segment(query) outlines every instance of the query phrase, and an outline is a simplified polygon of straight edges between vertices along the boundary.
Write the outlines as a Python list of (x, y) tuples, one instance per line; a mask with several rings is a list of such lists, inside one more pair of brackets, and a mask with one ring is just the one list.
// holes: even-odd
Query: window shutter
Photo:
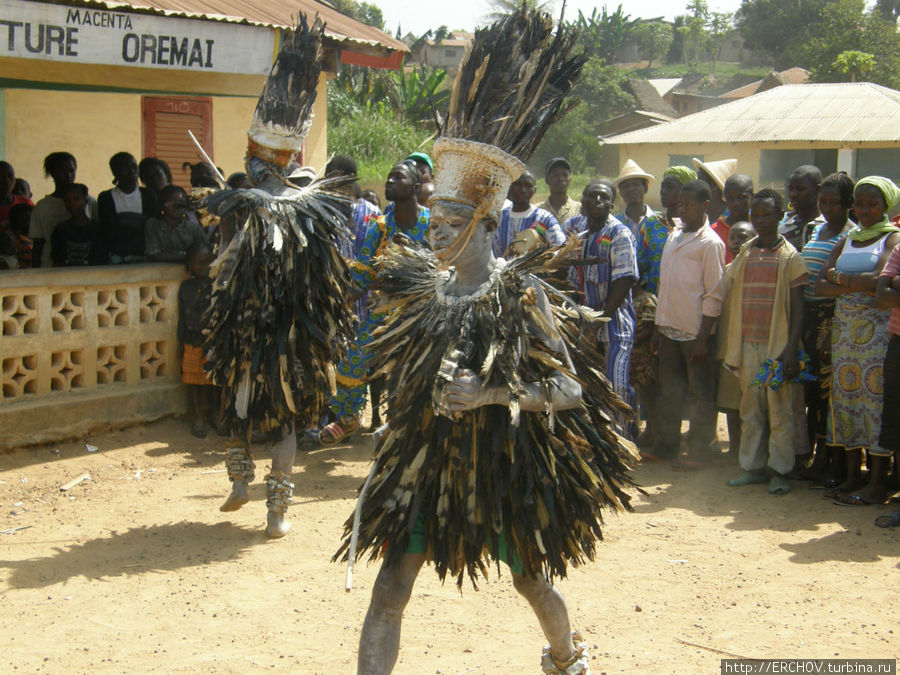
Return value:
[(202, 160), (187, 132), (191, 130), (209, 156), (214, 159), (214, 151), (212, 141), (212, 102), (210, 98), (164, 97), (142, 97), (143, 119), (144, 157), (151, 156), (164, 160), (171, 169), (173, 183), (189, 191), (190, 187), (190, 172), (181, 168), (184, 162), (195, 163)]

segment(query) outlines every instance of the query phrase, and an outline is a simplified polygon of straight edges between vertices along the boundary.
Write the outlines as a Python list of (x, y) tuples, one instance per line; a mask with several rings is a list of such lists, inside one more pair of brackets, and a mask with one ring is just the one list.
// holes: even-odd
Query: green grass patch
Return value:
[(382, 195), (385, 180), (392, 166), (417, 150), (430, 152), (433, 141), (429, 133), (411, 124), (403, 122), (398, 119), (371, 113), (365, 113), (343, 118), (339, 124), (330, 127), (328, 133), (328, 154), (345, 153), (354, 157), (358, 164), (361, 189), (372, 189)]

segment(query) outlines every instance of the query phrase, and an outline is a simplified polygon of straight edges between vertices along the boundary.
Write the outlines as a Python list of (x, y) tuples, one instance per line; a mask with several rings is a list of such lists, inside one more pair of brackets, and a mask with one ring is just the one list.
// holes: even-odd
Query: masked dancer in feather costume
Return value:
[[(358, 673), (390, 673), (397, 659), (402, 614), (421, 566), (430, 559), (442, 580), (449, 574), (461, 586), (466, 575), (474, 582), (501, 560), (510, 566), (514, 586), (532, 606), (549, 643), (540, 662), (545, 673), (588, 674), (588, 658), (580, 638), (571, 632), (566, 604), (550, 580), (566, 574), (567, 567), (592, 559), (601, 533), (601, 507), (628, 508), (629, 464), (637, 458), (634, 447), (615, 432), (611, 419), (624, 406), (603, 376), (603, 360), (578, 333), (587, 317), (561, 294), (534, 275), (567, 265), (577, 240), (559, 250), (542, 249), (507, 262), (494, 256), (491, 241), (509, 184), (521, 175), (527, 158), (549, 124), (564, 112), (564, 101), (584, 61), (568, 56), (575, 36), (562, 26), (554, 36), (550, 17), (522, 10), (479, 32), (455, 86), (444, 136), (435, 143), (436, 187), (430, 202), (432, 252), (392, 243), (377, 261), (376, 310), (392, 309), (373, 339), (377, 373), (387, 376), (389, 422), (337, 557), (353, 561), (367, 552), (371, 559), (383, 558), (362, 631), (358, 656)], [(565, 342), (574, 339), (584, 343), (570, 357)]]
[(323, 22), (318, 18), (310, 29), (301, 14), (298, 27), (284, 36), (282, 46), (259, 101), (250, 127), (246, 169), (255, 189), (222, 191), (207, 197), (206, 209), (223, 219), (223, 242), (220, 255), (213, 265), (213, 297), (204, 319), (208, 369), (223, 392), (225, 419), (241, 445), (228, 449), (227, 468), (233, 489), (220, 510), (234, 511), (248, 501), (248, 484), (253, 480), (255, 466), (248, 446), (253, 429), (263, 429), (271, 442), (272, 471), (266, 476), (267, 535), (281, 538), (290, 527), (284, 516), (293, 491), (291, 475), (297, 445), (296, 430), (315, 425), (326, 411), (334, 386), (333, 368), (355, 333), (355, 318), (347, 293), (350, 283), (348, 269), (338, 250), (342, 240), (350, 236), (347, 226), (353, 204), (334, 190), (341, 179), (319, 181), (299, 190), (286, 179), (286, 169), (298, 152), (310, 125), (321, 65)]

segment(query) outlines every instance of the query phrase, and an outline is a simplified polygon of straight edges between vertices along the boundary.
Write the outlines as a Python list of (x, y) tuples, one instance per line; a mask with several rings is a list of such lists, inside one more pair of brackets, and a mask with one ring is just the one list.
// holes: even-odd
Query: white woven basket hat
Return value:
[(487, 216), (499, 221), (499, 216), (510, 185), (526, 170), (525, 163), (495, 146), (478, 142), (444, 137), (435, 142), (432, 152), (435, 165), (435, 187), (430, 203), (442, 200), (460, 203), (476, 208), (486, 200), (490, 200)]

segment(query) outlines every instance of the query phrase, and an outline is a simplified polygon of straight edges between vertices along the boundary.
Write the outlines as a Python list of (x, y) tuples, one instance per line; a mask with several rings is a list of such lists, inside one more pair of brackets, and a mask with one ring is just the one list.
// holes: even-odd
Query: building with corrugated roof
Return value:
[(629, 157), (653, 175), (660, 176), (668, 166), (683, 164), (690, 166), (693, 156), (707, 161), (729, 158), (738, 158), (738, 171), (752, 176), (757, 187), (769, 186), (781, 189), (792, 169), (803, 164), (815, 164), (826, 174), (842, 169), (854, 177), (876, 174), (900, 180), (900, 92), (870, 83), (785, 85), (666, 123), (635, 131), (599, 138), (600, 144), (617, 146), (620, 167)]
[(247, 130), (256, 101), (277, 51), (282, 31), (294, 24), (299, 11), (312, 20), (318, 13), (325, 21), (325, 65), (318, 89), (314, 121), (300, 158), (307, 164), (322, 168), (327, 154), (326, 79), (341, 63), (393, 69), (401, 67), (407, 46), (379, 30), (344, 16), (327, 3), (316, 0), (142, 0), (134, 3), (88, 0), (35, 1), (25, 0), (0, 0), (0, 157), (12, 163), (18, 175), (30, 181), (37, 199), (52, 190), (52, 183), (43, 177), (42, 160), (50, 151), (71, 151), (78, 159), (78, 179), (96, 193), (112, 186), (108, 158), (118, 151), (129, 151), (138, 158), (155, 155), (169, 162), (177, 184), (188, 182), (180, 163), (199, 160), (186, 133), (190, 128), (225, 174), (243, 169)]

